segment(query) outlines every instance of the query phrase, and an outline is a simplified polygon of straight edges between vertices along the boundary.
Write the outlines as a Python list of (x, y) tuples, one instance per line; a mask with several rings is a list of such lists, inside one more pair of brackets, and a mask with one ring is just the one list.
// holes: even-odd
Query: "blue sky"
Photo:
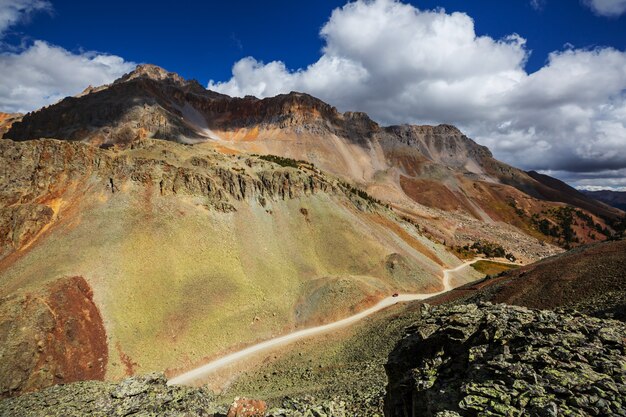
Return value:
[[(318, 32), (335, 8), (346, 3), (332, 0), (306, 2), (289, 0), (257, 1), (231, 0), (226, 2), (178, 0), (173, 8), (171, 1), (124, 1), (118, 0), (98, 1), (52, 0), (54, 12), (34, 14), (30, 20), (12, 27), (13, 34), (4, 40), (18, 45), (24, 37), (44, 40), (72, 51), (93, 50), (119, 55), (130, 61), (154, 63), (189, 78), (195, 78), (202, 82), (229, 79), (233, 62), (246, 56), (253, 56), (262, 61), (282, 60), (291, 69), (303, 68), (319, 58), (323, 42)], [(526, 68), (531, 73), (543, 66), (550, 52), (561, 49), (566, 43), (581, 48), (612, 46), (622, 50), (626, 49), (626, 17), (608, 18), (596, 15), (584, 4), (575, 0), (547, 0), (534, 8), (529, 0), (426, 0), (409, 2), (421, 9), (444, 8), (448, 12), (463, 11), (474, 19), (477, 34), (500, 38), (516, 32), (527, 39), (527, 46), (532, 51)]]
[(297, 1), (136, 1), (0, 0), (0, 111), (31, 111), (83, 90), (87, 86), (109, 83), (139, 63), (152, 63), (201, 82), (209, 88), (234, 96), (253, 95), (265, 97), (294, 90), (308, 92), (344, 110), (364, 111), (381, 124), (455, 124), (478, 142), (489, 147), (498, 158), (519, 167), (549, 173), (580, 187), (626, 189), (626, 0), (374, 0), (301, 2)]

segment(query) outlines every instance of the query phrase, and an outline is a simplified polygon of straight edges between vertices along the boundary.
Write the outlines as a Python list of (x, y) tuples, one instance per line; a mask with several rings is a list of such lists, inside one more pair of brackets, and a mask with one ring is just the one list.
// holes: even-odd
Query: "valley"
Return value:
[[(235, 397), (259, 398), (278, 409), (293, 399), (293, 407), (333, 407), (343, 403), (344, 415), (382, 415), (388, 405), (400, 401), (384, 388), (402, 372), (390, 373), (391, 353), (408, 340), (405, 328), (421, 327), (427, 340), (431, 320), (446, 330), (457, 318), (470, 333), (486, 319), (494, 333), (507, 324), (489, 321), (494, 312), (541, 327), (543, 318), (559, 321), (551, 311), (565, 308), (582, 329), (587, 319), (576, 319), (575, 308), (597, 320), (608, 320), (611, 334), (600, 341), (609, 346), (623, 330), (624, 248), (625, 212), (583, 194), (555, 178), (506, 165), (454, 126), (381, 126), (363, 113), (343, 112), (311, 95), (294, 92), (264, 99), (231, 97), (207, 90), (198, 83), (153, 65), (142, 65), (115, 81), (24, 115), (0, 115), (0, 398), (0, 411), (54, 392), (64, 396), (73, 382), (86, 389), (86, 404), (96, 400), (118, 413), (119, 401), (154, 391), (203, 404), (204, 415), (219, 415)], [(601, 354), (616, 360), (607, 346)], [(601, 377), (619, 381), (611, 372)]]

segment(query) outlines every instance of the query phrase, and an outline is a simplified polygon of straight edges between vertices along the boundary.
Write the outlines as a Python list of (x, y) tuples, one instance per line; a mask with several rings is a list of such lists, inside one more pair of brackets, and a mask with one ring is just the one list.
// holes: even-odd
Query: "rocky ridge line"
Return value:
[(293, 162), (293, 166), (285, 166), (253, 156), (235, 157), (209, 151), (202, 153), (185, 153), (186, 147), (158, 140), (141, 140), (126, 149), (103, 149), (80, 143), (46, 139), (26, 142), (0, 141), (0, 186), (0, 258), (15, 249), (22, 247), (55, 218), (51, 202), (79, 184), (83, 187), (93, 185), (112, 195), (121, 190), (122, 185), (129, 182), (138, 186), (153, 187), (161, 196), (182, 195), (198, 196), (205, 199), (207, 207), (224, 212), (235, 211), (237, 202), (248, 201), (265, 206), (273, 200), (287, 200), (320, 192), (345, 196), (361, 210), (368, 210), (373, 202), (362, 198), (336, 180), (323, 174), (310, 164)]

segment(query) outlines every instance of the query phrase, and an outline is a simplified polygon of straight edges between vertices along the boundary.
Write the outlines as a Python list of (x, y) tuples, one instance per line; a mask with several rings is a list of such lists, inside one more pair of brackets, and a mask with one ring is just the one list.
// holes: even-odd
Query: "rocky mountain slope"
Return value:
[(617, 208), (621, 210), (626, 210), (626, 191), (621, 191), (601, 190), (599, 191), (580, 191), (584, 194), (592, 198)]
[(480, 415), (586, 416), (591, 415), (620, 416), (626, 415), (624, 371), (626, 348), (626, 326), (623, 322), (590, 318), (581, 314), (570, 315), (562, 312), (544, 311), (500, 305), (470, 305), (440, 308), (424, 313), (421, 322), (407, 330), (407, 334), (390, 355), (386, 368), (389, 380), (385, 402), (385, 415), (389, 417), (471, 416)]
[(574, 249), (562, 254), (461, 287), (439, 298), (437, 302), (448, 302), (454, 300), (461, 303), (472, 302), (484, 302), (505, 303), (534, 308), (548, 309), (561, 308), (575, 309), (591, 315), (603, 318), (615, 318), (626, 321), (626, 239), (597, 244)]
[[(0, 221), (0, 308), (8, 314), (1, 319), (2, 343), (0, 373), (12, 377), (2, 380), (2, 396), (61, 382), (93, 377), (90, 370), (100, 367), (106, 371), (98, 376), (113, 379), (129, 374), (168, 370), (176, 372), (238, 347), (298, 328), (344, 317), (397, 291), (410, 293), (441, 290), (441, 267), (461, 262), (440, 245), (431, 241), (413, 226), (363, 192), (305, 163), (253, 156), (233, 156), (159, 140), (142, 140), (125, 149), (103, 149), (82, 143), (52, 140), (17, 142), (3, 139), (0, 143), (0, 201), (3, 214)], [(89, 327), (80, 321), (72, 325), (74, 304), (96, 307), (91, 319), (104, 329), (105, 346), (83, 356), (78, 351), (71, 360), (55, 352), (67, 343), (90, 339)], [(84, 291), (56, 293), (64, 277), (80, 277)], [(61, 329), (68, 326), (67, 341), (46, 339), (52, 321)], [(15, 372), (16, 357), (28, 357)], [(50, 304), (51, 299), (68, 299), (65, 303)]]
[[(626, 416), (624, 371), (626, 324), (612, 320), (601, 320), (583, 315), (490, 304), (456, 306), (422, 307), (420, 320), (411, 327), (389, 356), (386, 368), (389, 380), (384, 405), (385, 416), (428, 416), (518, 415), (575, 416), (600, 415)], [(123, 416), (134, 414), (185, 416), (249, 416), (302, 417), (306, 416), (337, 417), (381, 415), (374, 411), (364, 412), (344, 400), (286, 399), (279, 405), (267, 408), (264, 402), (238, 399), (229, 407), (204, 388), (167, 386), (162, 375), (150, 375), (140, 378), (131, 378), (117, 384), (92, 381), (63, 385), (0, 402), (0, 414), (18, 417), (46, 415), (51, 416)]]
[[(15, 123), (5, 136), (17, 141), (43, 137), (83, 141), (102, 146), (125, 144), (144, 138), (156, 138), (185, 143), (200, 143), (221, 152), (271, 154), (310, 162), (324, 170), (358, 185), (376, 198), (391, 203), (413, 221), (431, 228), (432, 235), (452, 246), (462, 246), (481, 238), (507, 245), (510, 239), (489, 232), (482, 236), (466, 224), (474, 219), (491, 224), (511, 224), (534, 237), (568, 247), (604, 239), (611, 234), (610, 223), (624, 213), (587, 197), (557, 181), (511, 167), (494, 159), (488, 149), (478, 145), (452, 126), (401, 126), (381, 127), (362, 113), (341, 113), (331, 106), (311, 96), (295, 92), (261, 100), (253, 97), (233, 98), (206, 90), (199, 84), (152, 65), (143, 65), (109, 85), (88, 89), (77, 97), (69, 97), (54, 105), (26, 115), (21, 123)], [(562, 202), (581, 209), (581, 217), (564, 212)], [(458, 214), (458, 221), (449, 221), (448, 213)], [(578, 227), (568, 227), (573, 221)]]
[(175, 374), (259, 340), (344, 317), (396, 292), (434, 292), (442, 289), (441, 271), (484, 248), (530, 262), (562, 251), (553, 243), (566, 247), (607, 239), (619, 232), (620, 211), (575, 193), (570, 189), (503, 164), (453, 126), (379, 126), (362, 113), (343, 113), (307, 94), (293, 93), (266, 99), (226, 97), (155, 66), (141, 66), (110, 85), (89, 88), (82, 93), (30, 114), (13, 123), (0, 142), (0, 337), (0, 396), (9, 396), (56, 384), (91, 378), (116, 380), (128, 375), (160, 371)]

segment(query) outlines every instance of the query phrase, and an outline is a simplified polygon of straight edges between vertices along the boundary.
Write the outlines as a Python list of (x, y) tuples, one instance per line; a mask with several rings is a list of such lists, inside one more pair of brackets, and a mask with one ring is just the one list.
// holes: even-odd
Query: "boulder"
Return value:
[(266, 403), (263, 401), (237, 397), (230, 406), (228, 410), (227, 417), (263, 417), (266, 415), (267, 407)]
[(512, 306), (484, 304), (478, 305), (443, 306), (435, 309), (424, 308), (422, 321), (407, 329), (406, 335), (393, 350), (385, 367), (389, 380), (385, 402), (385, 415), (390, 417), (423, 416), (517, 416), (522, 415), (545, 416), (626, 416), (626, 324), (612, 320), (603, 320), (576, 313), (569, 314), (562, 311), (544, 311)]

